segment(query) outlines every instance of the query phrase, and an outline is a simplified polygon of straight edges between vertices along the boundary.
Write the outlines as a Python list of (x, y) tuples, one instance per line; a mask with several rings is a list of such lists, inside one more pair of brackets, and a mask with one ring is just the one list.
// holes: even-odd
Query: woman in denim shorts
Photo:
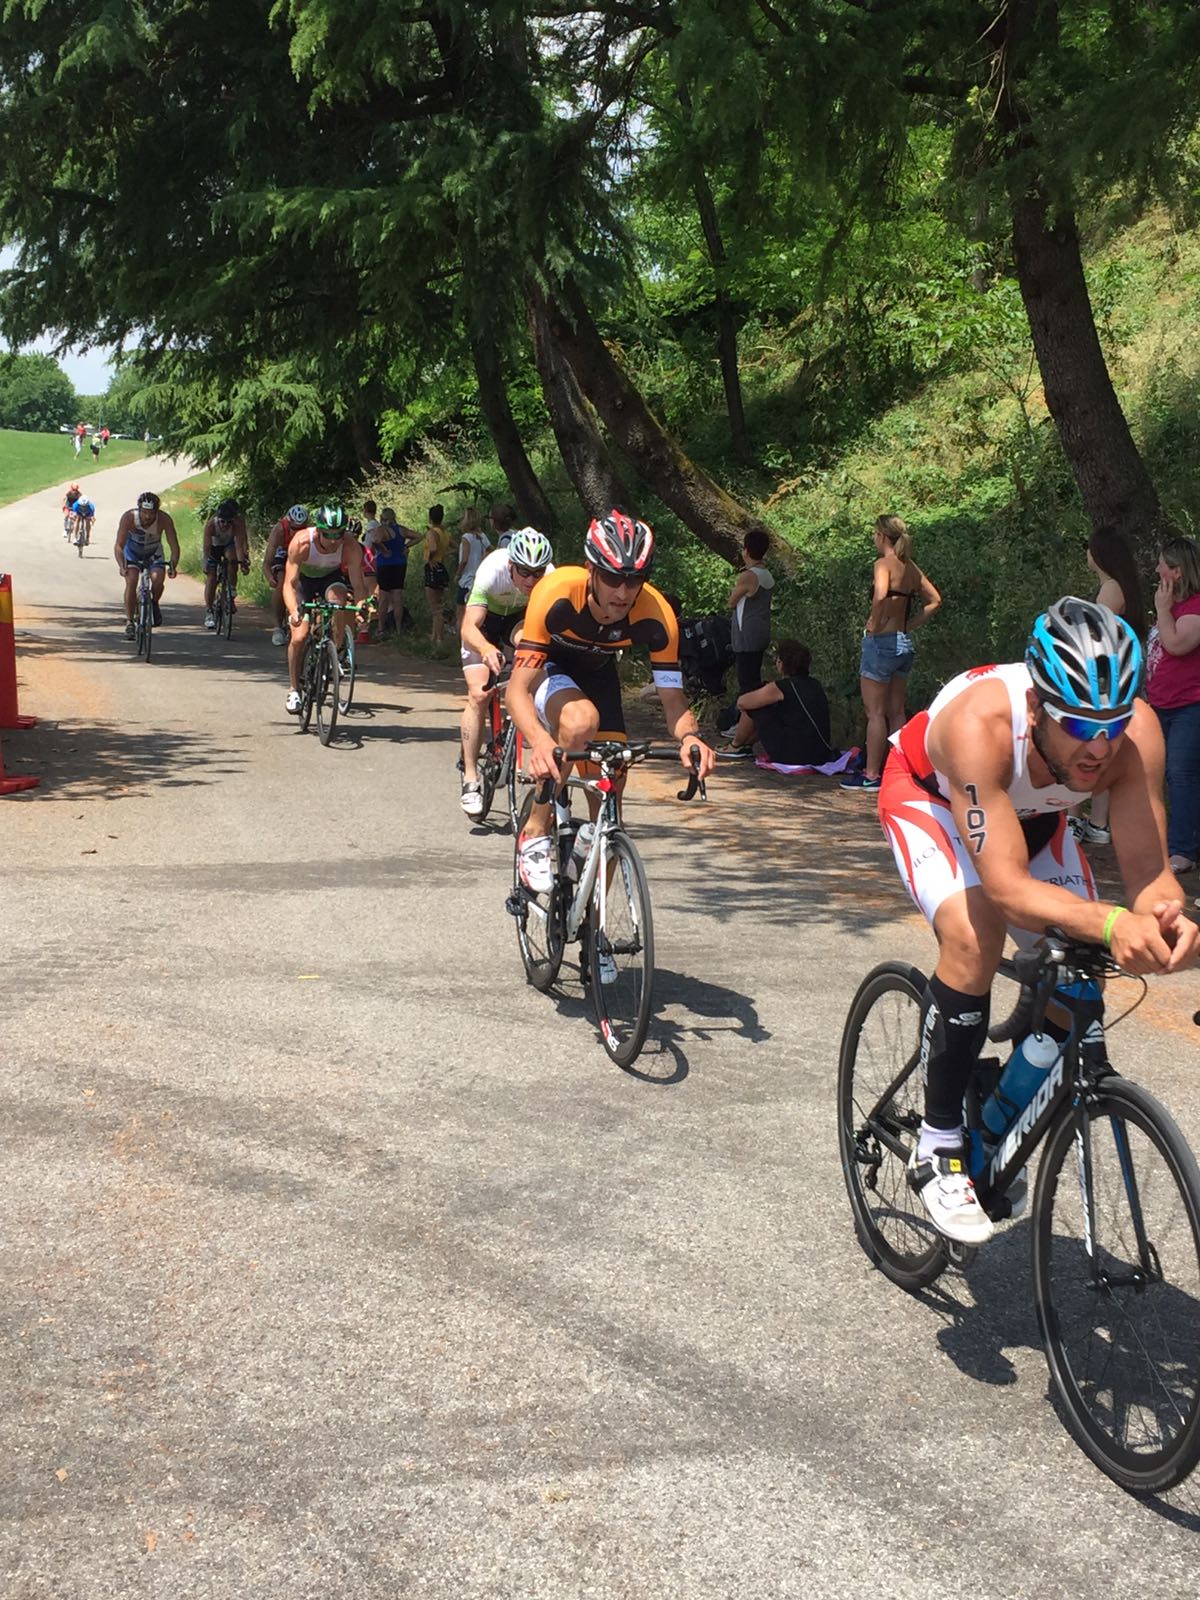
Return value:
[(841, 787), (878, 790), (889, 736), (905, 724), (906, 681), (916, 659), (911, 633), (937, 611), (941, 604), (940, 593), (911, 558), (912, 540), (905, 523), (899, 516), (883, 515), (875, 523), (874, 540), (877, 556), (874, 566), (871, 609), (863, 639), (860, 660), (860, 684), (867, 720), (865, 765), (861, 771), (848, 774), (841, 780)]

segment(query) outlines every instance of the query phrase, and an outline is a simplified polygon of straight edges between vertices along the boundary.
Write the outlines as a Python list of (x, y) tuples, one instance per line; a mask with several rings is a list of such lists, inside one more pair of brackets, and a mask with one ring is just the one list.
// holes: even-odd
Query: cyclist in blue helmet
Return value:
[[(1008, 933), (1020, 944), (1031, 944), (1050, 927), (1109, 948), (1118, 964), (1135, 973), (1170, 973), (1195, 962), (1199, 929), (1183, 913), (1184, 896), (1167, 857), (1162, 794), (1164, 752), (1157, 718), (1138, 693), (1143, 669), (1141, 645), (1126, 621), (1092, 602), (1065, 596), (1035, 620), (1023, 662), (972, 668), (947, 683), (929, 706), (894, 736), (882, 779), (878, 812), (906, 886), (938, 938), (939, 956), (925, 999), (920, 1038), (927, 1102), (908, 1177), (937, 1228), (960, 1243), (979, 1244), (990, 1237), (994, 1226), (977, 1201), (964, 1158), (963, 1099), (965, 1087), (988, 1027), (990, 990)], [(1100, 901), (1088, 863), (1067, 823), (1067, 812), (1090, 796), (1108, 792), (1110, 820), (1128, 906)]]

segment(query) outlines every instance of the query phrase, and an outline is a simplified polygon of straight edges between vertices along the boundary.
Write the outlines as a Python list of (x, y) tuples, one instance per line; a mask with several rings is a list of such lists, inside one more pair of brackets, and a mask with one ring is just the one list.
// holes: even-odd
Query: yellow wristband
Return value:
[(1116, 906), (1109, 913), (1104, 924), (1103, 935), (1103, 942), (1106, 948), (1111, 948), (1111, 936), (1116, 921), (1119, 916), (1128, 910), (1122, 906)]

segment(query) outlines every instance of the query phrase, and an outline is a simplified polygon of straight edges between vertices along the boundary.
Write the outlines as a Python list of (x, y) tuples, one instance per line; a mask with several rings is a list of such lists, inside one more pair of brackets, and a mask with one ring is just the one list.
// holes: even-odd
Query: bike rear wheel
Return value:
[(870, 1260), (894, 1283), (912, 1292), (932, 1282), (947, 1266), (946, 1247), (907, 1181), (907, 1161), (919, 1130), (923, 1108), (923, 1088), (918, 1070), (920, 1023), (926, 981), (921, 972), (905, 963), (893, 962), (876, 967), (861, 984), (848, 1013), (840, 1048), (838, 1084), (839, 1151), (857, 1235)]
[(519, 868), (519, 847), (520, 837), (536, 797), (531, 790), (522, 808), (514, 841), (512, 905), (515, 909), (519, 948), (527, 980), (534, 988), (544, 992), (555, 983), (564, 956), (567, 895), (570, 885), (556, 872), (553, 888), (548, 894), (536, 895), (521, 883)]
[(340, 668), (337, 649), (332, 637), (328, 637), (321, 642), (317, 667), (317, 677), (315, 699), (318, 732), (322, 745), (328, 746), (336, 729), (339, 707)]
[[(1051, 1376), (1069, 1430), (1091, 1460), (1124, 1488), (1136, 1494), (1159, 1493), (1181, 1482), (1200, 1461), (1200, 1173), (1194, 1156), (1172, 1118), (1149, 1092), (1114, 1075), (1051, 1126), (1040, 1165), (1033, 1210), (1033, 1262), (1035, 1299)], [(1085, 1193), (1084, 1174), (1091, 1170), (1091, 1196)]]
[(654, 972), (654, 944), (649, 891), (642, 862), (631, 840), (619, 831), (606, 836), (589, 914), (590, 928), (588, 960), (592, 997), (605, 1050), (620, 1067), (630, 1067), (644, 1045), (651, 1014)]

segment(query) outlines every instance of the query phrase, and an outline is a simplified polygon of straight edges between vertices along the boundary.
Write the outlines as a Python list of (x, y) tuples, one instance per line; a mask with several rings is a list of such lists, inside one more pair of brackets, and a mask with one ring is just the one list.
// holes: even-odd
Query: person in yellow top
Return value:
[[(682, 685), (677, 620), (667, 600), (647, 580), (653, 559), (654, 537), (649, 525), (616, 508), (591, 523), (585, 542), (585, 566), (563, 566), (539, 580), (530, 599), (508, 689), (508, 709), (529, 750), (529, 774), (536, 779), (563, 777), (554, 750), (578, 748), (597, 738), (625, 738), (617, 660), (623, 648), (646, 648), (669, 731), (680, 743), (680, 764), (689, 769), (691, 748), (699, 747), (701, 777), (712, 771), (714, 752), (700, 737), (697, 722)], [(550, 805), (533, 806), (519, 848), (521, 879), (533, 893), (545, 893), (553, 883), (549, 837)]]
[(431, 643), (436, 647), (442, 644), (444, 625), (443, 595), (449, 584), (449, 575), (445, 563), (450, 536), (443, 526), (444, 508), (440, 503), (429, 507), (424, 549), (424, 586), (431, 617)]

